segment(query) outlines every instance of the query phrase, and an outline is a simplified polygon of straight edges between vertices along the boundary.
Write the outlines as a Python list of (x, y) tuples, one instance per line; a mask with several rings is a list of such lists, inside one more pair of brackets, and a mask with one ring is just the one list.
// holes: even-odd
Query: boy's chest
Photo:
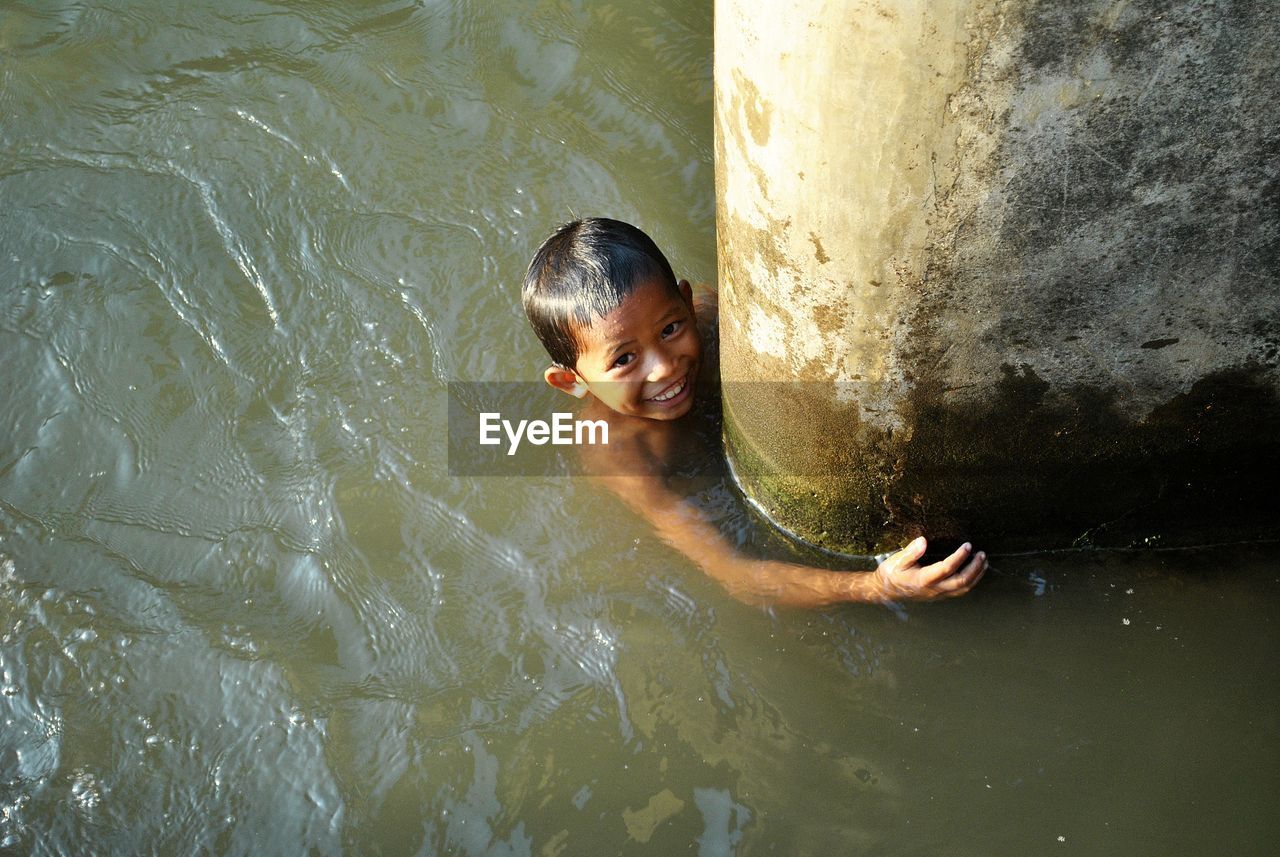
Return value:
[(609, 443), (583, 450), (588, 457), (588, 469), (598, 475), (640, 475), (666, 477), (701, 475), (711, 469), (716, 469), (721, 457), (719, 441), (718, 399), (712, 396), (710, 401), (697, 401), (694, 411), (680, 420), (662, 421), (642, 419), (610, 419)]

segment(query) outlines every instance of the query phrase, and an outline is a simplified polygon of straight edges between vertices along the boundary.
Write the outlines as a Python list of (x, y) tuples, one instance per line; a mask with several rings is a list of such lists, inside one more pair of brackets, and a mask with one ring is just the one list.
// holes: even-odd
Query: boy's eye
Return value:
[(631, 353), (626, 353), (621, 355), (611, 364), (611, 368), (616, 368), (628, 365), (634, 360), (635, 355)]
[(665, 338), (670, 336), (680, 329), (682, 322), (676, 321), (670, 323), (663, 328), (661, 335)]

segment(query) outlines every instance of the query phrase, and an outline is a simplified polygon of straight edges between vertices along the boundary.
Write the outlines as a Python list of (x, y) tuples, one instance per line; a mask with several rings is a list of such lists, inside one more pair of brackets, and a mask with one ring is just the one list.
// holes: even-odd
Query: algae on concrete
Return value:
[(1082, 544), (1166, 544), (1279, 535), (1266, 474), (1280, 456), (1280, 280), (1278, 274), (1280, 145), (1280, 26), (1265, 4), (1086, 0), (1071, 4), (985, 0), (891, 3), (716, 0), (716, 163), (722, 362), (728, 452), (745, 491), (784, 528), (827, 547), (864, 552), (889, 547), (920, 531), (940, 541), (968, 538), (992, 548), (1042, 548)]

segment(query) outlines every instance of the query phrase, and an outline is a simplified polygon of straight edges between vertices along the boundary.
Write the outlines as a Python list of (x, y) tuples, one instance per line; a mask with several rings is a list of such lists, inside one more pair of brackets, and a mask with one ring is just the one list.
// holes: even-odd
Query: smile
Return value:
[(658, 403), (665, 403), (670, 401), (681, 395), (687, 386), (688, 376), (686, 375), (672, 385), (656, 396), (650, 398), (647, 401)]

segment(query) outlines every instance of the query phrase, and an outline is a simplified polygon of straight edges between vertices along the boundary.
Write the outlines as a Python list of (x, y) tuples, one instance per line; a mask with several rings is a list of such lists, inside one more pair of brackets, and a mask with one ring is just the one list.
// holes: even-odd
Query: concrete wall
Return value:
[(716, 166), (724, 395), (728, 451), (743, 488), (782, 526), (809, 540), (841, 550), (870, 551), (919, 532), (944, 541), (967, 537), (993, 548), (1045, 548), (1076, 544), (1165, 544), (1280, 534), (1264, 466), (1280, 459), (1280, 299), (1278, 271), (1280, 140), (1279, 17), (1270, 3), (937, 0), (716, 0)]

